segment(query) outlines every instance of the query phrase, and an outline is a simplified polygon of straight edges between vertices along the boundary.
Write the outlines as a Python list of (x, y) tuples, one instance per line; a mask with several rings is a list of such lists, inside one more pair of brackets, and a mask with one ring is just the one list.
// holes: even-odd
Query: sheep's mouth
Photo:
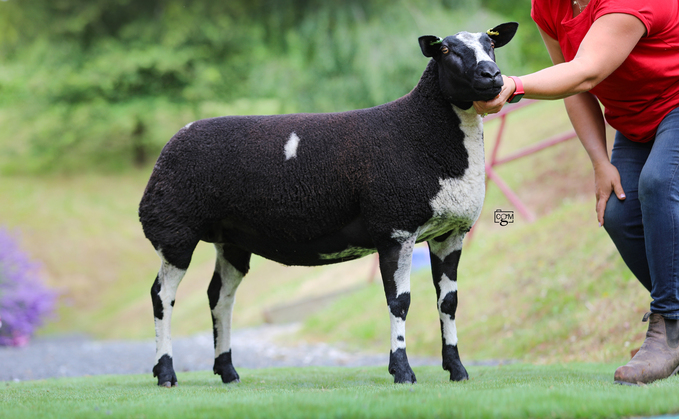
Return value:
[(477, 89), (476, 92), (479, 98), (479, 99), (476, 100), (488, 101), (493, 99), (498, 96), (502, 89), (501, 85), (500, 87), (491, 87), (484, 89)]

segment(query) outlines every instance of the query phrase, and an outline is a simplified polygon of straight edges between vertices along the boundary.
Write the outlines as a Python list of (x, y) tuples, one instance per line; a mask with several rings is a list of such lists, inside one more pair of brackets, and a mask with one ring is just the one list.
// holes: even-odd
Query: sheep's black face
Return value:
[(498, 95), (501, 90), (503, 83), (500, 71), (495, 62), (494, 49), (502, 46), (509, 42), (515, 34), (518, 27), (518, 23), (505, 23), (494, 28), (485, 33), (477, 33), (461, 32), (443, 39), (432, 36), (425, 36), (420, 38), (420, 45), (424, 55), (435, 59), (438, 64), (439, 74), (439, 83), (444, 97), (450, 102), (465, 108), (471, 106), (470, 102), (480, 100), (489, 100)]

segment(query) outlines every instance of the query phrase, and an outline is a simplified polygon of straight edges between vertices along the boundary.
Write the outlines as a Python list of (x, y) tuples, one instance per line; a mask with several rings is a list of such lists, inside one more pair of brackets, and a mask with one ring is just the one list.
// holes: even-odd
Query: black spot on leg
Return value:
[(402, 342), (405, 341), (404, 337), (400, 335), (398, 337), (397, 335), (397, 340)]
[(215, 315), (212, 315), (213, 329), (213, 342), (215, 350), (217, 346), (218, 334), (218, 330), (216, 324), (216, 320), (214, 316)]
[[(209, 285), (207, 294), (208, 294), (210, 309), (213, 311), (218, 303), (221, 289), (222, 285), (222, 280), (220, 275), (218, 272), (214, 272), (213, 277)], [(214, 315), (212, 315), (213, 331), (213, 337), (214, 347), (217, 347), (218, 334), (218, 330), (216, 324), (216, 320)]]
[(242, 274), (245, 275), (248, 273), (250, 267), (249, 265), (251, 254), (249, 253), (234, 247), (225, 245), (223, 248), (223, 255), (226, 260), (237, 270)]
[(457, 269), (461, 255), (461, 250), (457, 250), (452, 252), (442, 260), (432, 252), (430, 252), (430, 256), (432, 264), (432, 273), (433, 281), (436, 291), (437, 301), (440, 297), (441, 290), (440, 287), (439, 282), (444, 274), (451, 280), (456, 281), (457, 279)]
[(455, 291), (451, 291), (445, 296), (441, 304), (441, 309), (440, 307), (441, 312), (446, 314), (450, 316), (451, 320), (455, 320), (455, 314), (457, 307), (458, 303), (457, 292)]
[(175, 300), (172, 300), (171, 302), (171, 306), (174, 307), (175, 303)]
[(214, 310), (219, 300), (220, 293), (222, 285), (222, 278), (218, 272), (214, 272), (213, 276), (208, 288), (208, 292), (207, 292), (211, 311)]
[(457, 269), (457, 265), (458, 266), (461, 255), (462, 250), (457, 250), (452, 252), (447, 256), (446, 256), (443, 262), (449, 265), (454, 266), (455, 270), (456, 273)]
[(406, 292), (393, 299), (391, 299), (388, 303), (391, 312), (394, 316), (405, 320), (409, 309), (410, 301), (410, 293)]
[(157, 276), (152, 286), (151, 291), (151, 295), (153, 307), (154, 315), (156, 319), (163, 320), (163, 310), (162, 301), (159, 295), (161, 288), (159, 281), (158, 276)]

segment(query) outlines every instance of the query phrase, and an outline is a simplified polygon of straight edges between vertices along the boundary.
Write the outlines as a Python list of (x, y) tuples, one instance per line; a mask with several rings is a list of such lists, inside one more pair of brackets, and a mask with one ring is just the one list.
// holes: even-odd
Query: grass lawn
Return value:
[(414, 369), (418, 377), (417, 385), (394, 385), (384, 367), (356, 368), (295, 368), (240, 370), (241, 384), (224, 386), (211, 372), (181, 373), (179, 387), (171, 389), (158, 388), (150, 375), (104, 376), (0, 384), (0, 418), (56, 417), (125, 417), (142, 418), (165, 417), (211, 417), (276, 418), (311, 417), (324, 418), (357, 417), (415, 418), (458, 417), (472, 418), (497, 417), (512, 418), (517, 417), (584, 418), (649, 416), (679, 412), (679, 376), (643, 387), (618, 386), (611, 383), (615, 364), (575, 364), (540, 366), (525, 364), (514, 364), (505, 366), (469, 368), (471, 380), (463, 383), (449, 383), (445, 372), (438, 367), (422, 367)]

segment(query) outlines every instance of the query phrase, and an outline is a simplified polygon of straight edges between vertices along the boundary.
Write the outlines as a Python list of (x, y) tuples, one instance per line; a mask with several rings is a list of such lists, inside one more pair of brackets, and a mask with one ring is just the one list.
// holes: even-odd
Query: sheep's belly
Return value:
[(223, 236), (226, 242), (268, 259), (287, 265), (309, 266), (326, 265), (356, 259), (377, 252), (376, 248), (367, 231), (363, 226), (363, 220), (358, 217), (338, 231), (307, 241), (301, 240), (286, 240), (279, 238), (267, 237), (265, 232), (255, 232), (251, 230), (231, 228), (225, 230)]

